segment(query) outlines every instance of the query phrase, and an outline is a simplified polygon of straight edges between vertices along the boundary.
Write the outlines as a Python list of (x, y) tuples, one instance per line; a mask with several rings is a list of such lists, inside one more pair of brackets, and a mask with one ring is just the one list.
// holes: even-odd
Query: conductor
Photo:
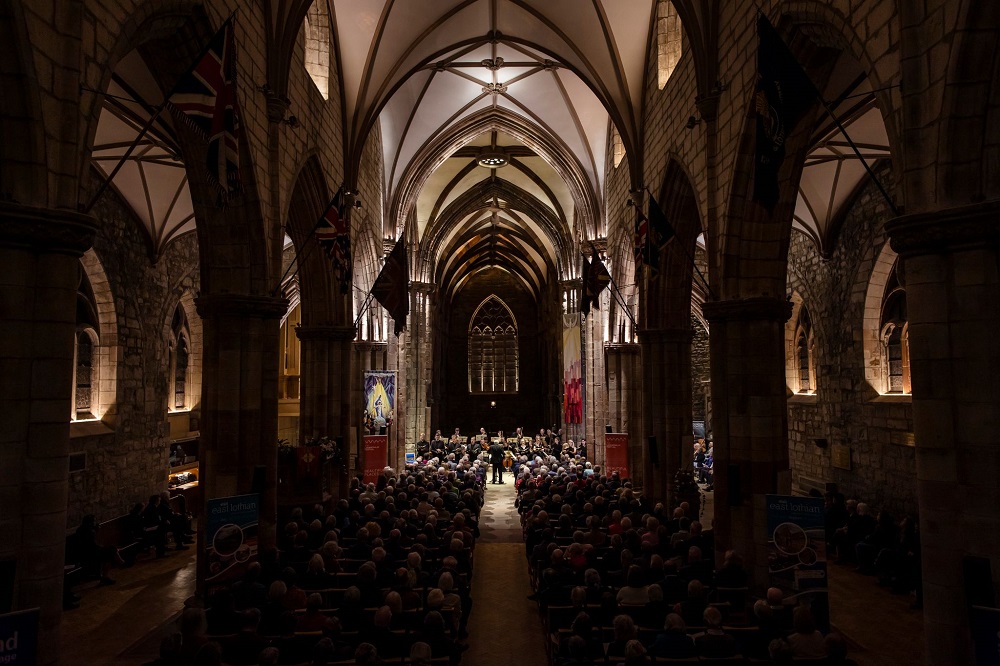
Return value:
[(499, 440), (493, 442), (489, 448), (490, 461), (493, 469), (492, 483), (497, 483), (504, 484), (502, 477), (504, 452), (503, 446)]

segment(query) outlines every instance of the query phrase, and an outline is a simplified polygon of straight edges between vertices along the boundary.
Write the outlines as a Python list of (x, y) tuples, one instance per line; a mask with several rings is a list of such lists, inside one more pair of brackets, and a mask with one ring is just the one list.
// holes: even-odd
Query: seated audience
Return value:
[(723, 658), (734, 656), (737, 652), (737, 646), (736, 639), (731, 635), (724, 632), (722, 628), (722, 614), (716, 607), (707, 607), (702, 615), (706, 627), (705, 631), (694, 635), (693, 638), (700, 657)]
[(788, 636), (787, 641), (791, 647), (794, 658), (819, 659), (825, 657), (826, 653), (823, 635), (817, 629), (811, 610), (801, 606), (794, 609), (793, 617), (793, 632)]
[(666, 618), (662, 631), (658, 634), (649, 648), (649, 654), (657, 657), (678, 658), (687, 658), (697, 656), (697, 651), (694, 641), (686, 632), (686, 626), (681, 616), (675, 613), (670, 613)]

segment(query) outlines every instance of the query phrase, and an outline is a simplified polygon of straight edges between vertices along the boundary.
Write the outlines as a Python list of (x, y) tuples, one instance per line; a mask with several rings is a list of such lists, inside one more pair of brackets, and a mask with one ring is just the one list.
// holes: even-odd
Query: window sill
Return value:
[(788, 404), (814, 405), (818, 403), (818, 396), (814, 393), (792, 393), (787, 400)]
[(912, 394), (879, 394), (870, 400), (869, 402), (875, 404), (912, 404)]
[(94, 419), (83, 421), (71, 421), (70, 426), (70, 439), (77, 438), (97, 436), (113, 434), (114, 430), (100, 420)]

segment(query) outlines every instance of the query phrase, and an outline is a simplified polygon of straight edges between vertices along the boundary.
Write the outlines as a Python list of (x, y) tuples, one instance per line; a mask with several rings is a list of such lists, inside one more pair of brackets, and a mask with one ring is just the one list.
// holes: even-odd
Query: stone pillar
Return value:
[[(643, 361), (643, 425), (641, 438), (644, 454), (644, 474), (647, 479), (647, 495), (654, 501), (668, 501), (672, 489), (674, 476), (681, 467), (690, 467), (692, 463), (692, 423), (691, 348), (693, 333), (690, 329), (653, 329), (639, 332)], [(649, 449), (649, 440), (651, 436), (656, 438), (656, 464), (650, 459), (654, 456)]]
[(762, 593), (767, 586), (767, 532), (765, 495), (790, 493), (784, 346), (784, 323), (790, 315), (790, 304), (783, 299), (756, 297), (739, 300), (708, 302), (701, 307), (710, 325), (711, 388), (713, 409), (715, 500), (714, 525), (717, 563), (721, 564), (725, 550), (732, 548), (743, 554), (754, 593)]
[(80, 269), (79, 257), (91, 246), (97, 228), (93, 217), (69, 211), (37, 209), (10, 203), (0, 203), (0, 315), (4, 329), (0, 355), (0, 395), (6, 410), (0, 445), (0, 559), (15, 559), (14, 610), (41, 607), (38, 664), (57, 662), (62, 605), (68, 483), (69, 425), (72, 410), (77, 289)]
[[(994, 202), (901, 217), (886, 224), (892, 247), (902, 257), (909, 323), (908, 328), (923, 574), (925, 664), (966, 663), (974, 662), (969, 627), (969, 605), (977, 601), (966, 597), (967, 586), (996, 594), (1000, 559), (1000, 446), (997, 435), (1000, 430), (1000, 349), (995, 342), (1000, 326), (1000, 275), (998, 259), (1000, 244), (1000, 204)], [(992, 581), (964, 581), (963, 560), (982, 557), (993, 570)]]
[[(261, 512), (258, 530), (258, 544), (262, 552), (276, 548), (278, 372), (280, 349), (280, 319), (287, 309), (287, 302), (284, 298), (230, 294), (209, 294), (195, 299), (198, 312), (203, 321), (203, 366), (200, 480), (203, 502), (216, 498), (251, 493), (255, 466), (266, 466), (265, 486), (261, 498)], [(204, 549), (199, 549), (197, 578), (199, 595), (203, 592), (207, 573)]]
[[(591, 449), (594, 462), (606, 468), (605, 445), (604, 434), (606, 425), (610, 425), (613, 432), (630, 433), (630, 439), (640, 439), (642, 432), (641, 425), (643, 409), (642, 390), (643, 375), (640, 344), (609, 344), (605, 349), (608, 411), (605, 423), (598, 423), (597, 432)], [(642, 469), (636, 470), (641, 474)]]
[(432, 438), (430, 409), (428, 405), (433, 371), (433, 337), (435, 333), (431, 321), (431, 314), (436, 287), (433, 283), (411, 282), (411, 291), (412, 304), (407, 333), (406, 365), (411, 370), (407, 374), (406, 397), (405, 445), (414, 445), (419, 439), (421, 433), (425, 433), (428, 439)]
[(353, 386), (358, 381), (353, 370), (353, 341), (357, 330), (351, 326), (335, 325), (297, 326), (296, 334), (301, 344), (300, 437), (302, 441), (317, 436), (343, 437), (341, 460), (336, 461), (336, 486), (327, 490), (337, 499), (345, 497), (349, 486), (349, 455), (353, 441), (351, 423)]

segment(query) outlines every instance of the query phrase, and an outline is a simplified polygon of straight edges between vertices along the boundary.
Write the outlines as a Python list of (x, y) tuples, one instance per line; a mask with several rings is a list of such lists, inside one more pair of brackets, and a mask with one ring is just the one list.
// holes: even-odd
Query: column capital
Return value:
[(723, 301), (709, 301), (702, 304), (702, 312), (709, 323), (737, 320), (777, 321), (782, 323), (790, 319), (793, 304), (785, 299), (763, 296)]
[(690, 328), (684, 328), (682, 329), (640, 329), (638, 332), (640, 343), (651, 343), (655, 342), (662, 343), (689, 342), (693, 339), (694, 331)]
[(335, 325), (314, 325), (308, 326), (300, 325), (295, 328), (296, 337), (301, 341), (308, 340), (349, 341), (354, 339), (357, 331), (353, 326)]
[(288, 308), (288, 299), (279, 297), (239, 294), (205, 294), (197, 297), (195, 301), (198, 314), (204, 319), (222, 316), (237, 316), (267, 319), (279, 319), (284, 316)]
[(990, 201), (929, 212), (923, 212), (900, 216), (889, 221), (886, 225), (886, 231), (889, 236), (891, 248), (903, 257), (950, 252), (961, 249), (968, 249), (996, 244), (1000, 239), (1000, 201)]
[(97, 219), (91, 215), (72, 210), (39, 208), (8, 202), (0, 202), (0, 246), (71, 255), (79, 257), (92, 247), (98, 227)]

